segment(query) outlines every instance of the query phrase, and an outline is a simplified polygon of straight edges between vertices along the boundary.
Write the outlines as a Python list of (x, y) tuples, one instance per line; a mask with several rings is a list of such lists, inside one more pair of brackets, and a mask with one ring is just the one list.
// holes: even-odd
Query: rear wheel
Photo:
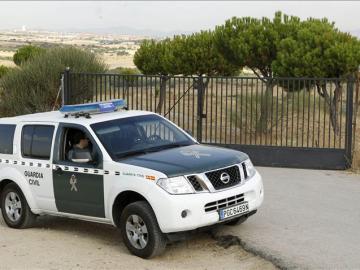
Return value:
[(26, 228), (30, 227), (34, 224), (36, 217), (31, 211), (23, 194), (19, 188), (15, 183), (11, 183), (6, 185), (1, 195), (1, 207), (2, 215), (6, 224), (12, 228)]
[(125, 244), (132, 254), (144, 258), (150, 258), (161, 254), (165, 249), (167, 240), (166, 238), (159, 228), (154, 212), (148, 203), (144, 201), (137, 201), (126, 206), (121, 214), (120, 225), (121, 233)]

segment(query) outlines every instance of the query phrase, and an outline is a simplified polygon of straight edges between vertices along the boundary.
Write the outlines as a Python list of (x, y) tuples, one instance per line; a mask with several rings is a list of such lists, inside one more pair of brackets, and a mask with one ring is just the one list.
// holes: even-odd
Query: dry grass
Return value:
[(12, 60), (8, 60), (0, 59), (0, 66), (3, 65), (9, 67), (14, 67), (16, 66)]
[(111, 69), (118, 67), (133, 68), (135, 68), (135, 66), (133, 62), (133, 55), (117, 55), (114, 53), (104, 53), (100, 55), (104, 60), (104, 61), (109, 67)]

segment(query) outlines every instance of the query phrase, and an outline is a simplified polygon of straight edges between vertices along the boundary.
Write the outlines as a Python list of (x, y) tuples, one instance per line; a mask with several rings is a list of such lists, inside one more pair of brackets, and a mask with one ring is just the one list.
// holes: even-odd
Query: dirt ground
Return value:
[(225, 249), (221, 247), (207, 234), (199, 234), (190, 240), (174, 243), (168, 246), (166, 252), (161, 256), (150, 260), (146, 260), (130, 255), (122, 241), (119, 231), (111, 226), (56, 217), (43, 217), (39, 219), (36, 227), (24, 230), (18, 230), (7, 228), (1, 216), (0, 221), (0, 269), (122, 269), (217, 269), (276, 269), (274, 265), (261, 258), (247, 252), (237, 245)]

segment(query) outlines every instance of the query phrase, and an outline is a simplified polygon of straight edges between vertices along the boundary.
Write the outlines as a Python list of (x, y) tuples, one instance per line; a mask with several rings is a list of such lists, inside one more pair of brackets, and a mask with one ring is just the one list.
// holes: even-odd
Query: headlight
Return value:
[(252, 163), (250, 159), (248, 159), (243, 163), (245, 163), (245, 167), (247, 171), (248, 176), (249, 178), (254, 176), (256, 172), (256, 170)]
[(187, 194), (194, 193), (194, 190), (190, 183), (186, 180), (186, 178), (182, 176), (177, 176), (179, 177), (167, 178), (159, 179), (157, 182), (158, 185), (166, 191), (171, 194)]

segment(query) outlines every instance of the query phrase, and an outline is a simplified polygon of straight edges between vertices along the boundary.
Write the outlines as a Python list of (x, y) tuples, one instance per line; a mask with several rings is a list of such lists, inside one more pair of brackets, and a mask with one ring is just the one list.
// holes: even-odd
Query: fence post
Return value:
[[(61, 95), (61, 106), (65, 105), (64, 100), (65, 102), (65, 98), (64, 95), (65, 97), (64, 91), (65, 93), (65, 86), (64, 82), (65, 72), (63, 72), (61, 73), (60, 84), (60, 92), (59, 92)], [(54, 108), (56, 104), (57, 103), (55, 103)]]
[[(159, 100), (155, 110), (155, 112), (161, 114), (162, 108), (164, 104), (166, 95), (166, 87), (167, 81), (171, 78), (167, 75), (160, 75), (160, 79)], [(164, 113), (165, 115), (165, 110)], [(156, 81), (156, 78), (155, 79)], [(156, 101), (156, 98), (155, 99)]]
[(204, 90), (203, 77), (201, 76), (197, 77), (196, 86), (198, 92), (197, 99), (197, 140), (200, 144), (202, 141), (202, 128), (203, 110), (203, 98)]
[(350, 168), (352, 164), (352, 137), (353, 131), (352, 133), (353, 117), (353, 100), (354, 82), (354, 78), (352, 74), (348, 79), (347, 84), (347, 90), (346, 111), (346, 120), (345, 141), (345, 151), (347, 162), (347, 167)]
[(71, 68), (67, 67), (64, 72), (63, 74), (62, 81), (62, 104), (65, 105), (71, 104), (70, 103), (70, 69)]
[(358, 119), (357, 119), (359, 107), (360, 105), (359, 95), (360, 89), (360, 66), (359, 68), (359, 72), (356, 73), (355, 78), (355, 95), (353, 105), (354, 103), (353, 116), (353, 125), (352, 144), (352, 153), (356, 153), (353, 151), (356, 151), (356, 142), (355, 144), (356, 138), (356, 134), (357, 128), (358, 122), (357, 124)]

